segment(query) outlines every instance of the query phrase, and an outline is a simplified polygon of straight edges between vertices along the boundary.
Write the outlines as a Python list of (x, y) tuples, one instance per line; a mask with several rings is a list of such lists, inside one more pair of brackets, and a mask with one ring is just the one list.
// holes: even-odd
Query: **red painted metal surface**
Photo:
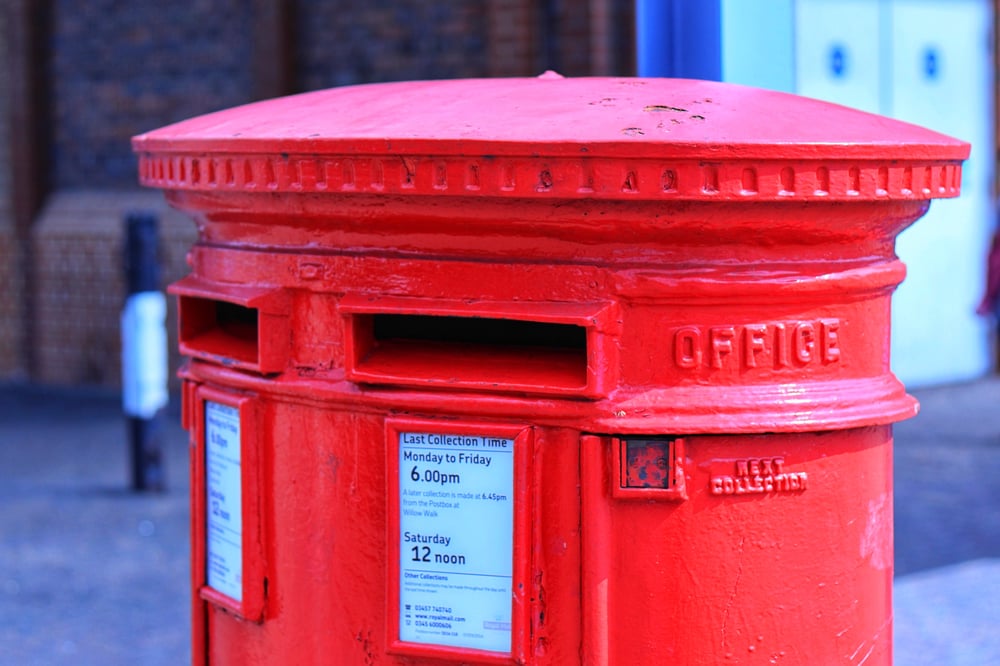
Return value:
[[(185, 385), (184, 419), (192, 435), (194, 661), (201, 664), (769, 664), (887, 664), (891, 662), (892, 499), (891, 424), (917, 411), (889, 367), (889, 296), (906, 272), (893, 251), (895, 236), (925, 212), (931, 198), (957, 196), (968, 145), (918, 127), (798, 97), (706, 81), (544, 78), (383, 84), (323, 91), (219, 112), (134, 138), (142, 179), (195, 218), (201, 236), (191, 253), (192, 276), (178, 284)], [(242, 512), (236, 550), (212, 540), (211, 499)], [(242, 454), (238, 463), (212, 463), (234, 443)], [(473, 574), (493, 579), (492, 587), (467, 584)]]

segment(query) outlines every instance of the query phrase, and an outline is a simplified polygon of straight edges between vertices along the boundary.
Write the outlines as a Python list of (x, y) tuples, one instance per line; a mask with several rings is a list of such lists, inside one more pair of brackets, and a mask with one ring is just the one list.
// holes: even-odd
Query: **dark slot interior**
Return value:
[(574, 325), (498, 319), (444, 316), (400, 315), (374, 315), (373, 328), (375, 341), (404, 340), (466, 345), (484, 345), (514, 347), (537, 347), (586, 352), (586, 332), (584, 328)]
[(390, 314), (355, 315), (355, 373), (361, 381), (390, 384), (417, 385), (439, 385), (501, 391), (559, 393), (585, 391), (588, 384), (588, 350), (587, 329), (578, 325), (494, 318)]
[(215, 303), (216, 321), (220, 329), (228, 335), (256, 344), (258, 332), (258, 309), (248, 308), (232, 303), (217, 301)]
[(233, 303), (203, 298), (182, 296), (180, 300), (181, 330), (180, 340), (185, 352), (232, 360), (252, 365), (258, 363), (259, 356), (258, 343), (258, 310)]

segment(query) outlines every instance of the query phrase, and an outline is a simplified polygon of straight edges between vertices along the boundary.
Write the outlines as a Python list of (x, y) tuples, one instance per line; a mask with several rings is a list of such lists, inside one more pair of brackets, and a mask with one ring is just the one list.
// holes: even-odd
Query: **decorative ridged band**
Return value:
[[(809, 382), (796, 386), (797, 400), (790, 406), (787, 388), (780, 385), (740, 387), (741, 399), (720, 403), (718, 386), (698, 389), (666, 389), (625, 398), (595, 402), (493, 395), (486, 400), (478, 393), (449, 394), (449, 410), (453, 415), (508, 419), (522, 415), (528, 399), (535, 423), (576, 428), (583, 431), (664, 434), (736, 434), (827, 431), (890, 424), (914, 417), (920, 409), (895, 376), (888, 373), (880, 376), (837, 381)], [(194, 359), (181, 372), (185, 379), (218, 383), (236, 389), (321, 405), (327, 410), (341, 404), (355, 410), (405, 409), (434, 411), (440, 403), (440, 394), (420, 390), (370, 388), (361, 393), (345, 380), (340, 370), (323, 379), (299, 377), (293, 382), (269, 379)]]
[(170, 190), (310, 193), (448, 195), (529, 198), (580, 198), (656, 200), (865, 200), (888, 199), (919, 200), (959, 196), (961, 183), (961, 163), (907, 161), (890, 164), (871, 161), (844, 162), (814, 161), (729, 161), (721, 163), (685, 160), (628, 159), (463, 157), (409, 156), (397, 157), (274, 155), (200, 155), (141, 153), (139, 178), (144, 185)]

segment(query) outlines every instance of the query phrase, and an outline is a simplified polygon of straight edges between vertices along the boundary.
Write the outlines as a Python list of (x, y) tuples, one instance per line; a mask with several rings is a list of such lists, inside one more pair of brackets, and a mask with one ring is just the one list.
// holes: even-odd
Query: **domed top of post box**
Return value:
[[(625, 78), (565, 78), (549, 73), (537, 78), (408, 82), (345, 87), (271, 100), (194, 118), (133, 138), (143, 184), (165, 190), (170, 204), (192, 214), (201, 240), (190, 254), (193, 276), (178, 291), (199, 308), (215, 299), (259, 312), (257, 346), (246, 352), (250, 371), (279, 372), (289, 363), (322, 369), (309, 390), (337, 392), (338, 377), (368, 385), (372, 400), (383, 399), (372, 386), (443, 386), (510, 394), (588, 397), (596, 403), (572, 402), (593, 432), (769, 432), (843, 428), (893, 422), (913, 415), (917, 409), (889, 368), (889, 296), (905, 273), (893, 250), (895, 235), (923, 214), (931, 198), (957, 196), (968, 144), (917, 126), (807, 98), (718, 82)], [(562, 341), (549, 372), (534, 376), (537, 363), (505, 363), (502, 382), (495, 374), (458, 373), (453, 367), (476, 368), (493, 352), (467, 363), (428, 363), (429, 352), (365, 366), (368, 352), (375, 348), (375, 323), (399, 315), (552, 322), (586, 334)], [(348, 353), (335, 347), (324, 323), (307, 326), (288, 342), (288, 296), (290, 292), (327, 294), (320, 305), (296, 305), (300, 323), (330, 308), (330, 291), (345, 294), (336, 304)], [(552, 403), (552, 419), (568, 419), (567, 403)], [(194, 350), (210, 361), (218, 361), (211, 346)]]
[[(784, 93), (715, 82), (677, 79), (567, 78), (549, 73), (536, 78), (429, 81), (374, 84), (331, 89), (255, 103), (195, 118), (134, 137), (142, 184), (172, 190), (377, 193), (515, 197), (553, 197), (655, 200), (842, 200), (875, 199), (914, 200), (958, 196), (961, 161), (968, 157), (970, 145), (924, 128), (844, 107)], [(332, 164), (330, 157), (357, 159), (365, 164)]]

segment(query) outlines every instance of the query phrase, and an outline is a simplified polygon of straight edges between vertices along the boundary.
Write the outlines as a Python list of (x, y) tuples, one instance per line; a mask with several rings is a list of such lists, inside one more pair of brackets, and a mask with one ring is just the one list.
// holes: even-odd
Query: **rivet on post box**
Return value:
[(889, 368), (890, 296), (905, 274), (894, 252), (895, 236), (925, 212), (932, 198), (958, 196), (967, 144), (913, 125), (786, 94), (699, 80), (538, 78), (395, 83), (348, 87), (262, 102), (185, 121), (135, 138), (141, 180), (199, 223), (191, 274), (172, 289), (180, 301), (184, 419), (192, 438), (192, 606), (194, 664), (479, 664), (570, 665), (840, 663), (865, 654), (866, 665), (891, 663), (892, 425), (918, 409)]

